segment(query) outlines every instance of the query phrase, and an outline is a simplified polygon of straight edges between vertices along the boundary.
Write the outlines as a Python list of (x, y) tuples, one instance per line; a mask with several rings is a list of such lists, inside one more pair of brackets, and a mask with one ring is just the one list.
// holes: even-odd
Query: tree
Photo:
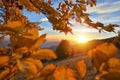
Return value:
[[(74, 19), (78, 22), (82, 23), (82, 20), (80, 19), (84, 19), (83, 23), (85, 23), (92, 27), (97, 29), (101, 32), (103, 30), (110, 31), (108, 32), (114, 31), (114, 27), (118, 27), (120, 25), (115, 24), (111, 24), (105, 25), (103, 23), (99, 22), (94, 23), (89, 17), (89, 14), (86, 13), (86, 5), (90, 5), (91, 7), (95, 5), (96, 5), (96, 0), (75, 0), (77, 1), (69, 0), (64, 0), (58, 1), (58, 6), (57, 8), (52, 5), (52, 4), (54, 0), (0, 0), (0, 42), (1, 42), (6, 38), (4, 37), (8, 36), (10, 40), (10, 42), (7, 47), (0, 47), (0, 78), (1, 80), (8, 79), (15, 79), (19, 80), (20, 77), (26, 79), (39, 79), (40, 75), (42, 75), (42, 78), (45, 74), (49, 74), (45, 71), (53, 68), (49, 72), (53, 73), (55, 68), (54, 64), (51, 68), (51, 65), (47, 66), (47, 70), (46, 67), (41, 71), (41, 70), (43, 67), (41, 60), (46, 59), (48, 60), (57, 58), (55, 54), (50, 50), (46, 49), (43, 49), (39, 48), (41, 44), (45, 42), (46, 34), (44, 34), (40, 36), (39, 35), (38, 31), (41, 30), (40, 26), (38, 25), (42, 22), (30, 22), (27, 18), (22, 12), (23, 9), (25, 9), (30, 12), (33, 11), (39, 14), (44, 14), (48, 19), (51, 24), (52, 22), (53, 28), (53, 30), (59, 30), (60, 32), (64, 32), (66, 35), (68, 32), (72, 33), (72, 29), (70, 28), (70, 24), (71, 25), (69, 21), (70, 19)], [(51, 78), (52, 75), (48, 76)], [(44, 73), (44, 75), (41, 74)]]
[(72, 54), (72, 49), (70, 45), (69, 41), (65, 40), (62, 40), (56, 49), (56, 53), (58, 57), (58, 59), (64, 59), (71, 56)]

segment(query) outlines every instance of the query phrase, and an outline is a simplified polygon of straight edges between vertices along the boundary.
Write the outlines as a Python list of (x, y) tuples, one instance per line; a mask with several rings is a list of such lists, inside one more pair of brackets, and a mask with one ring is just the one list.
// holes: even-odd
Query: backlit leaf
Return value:
[(19, 21), (13, 21), (8, 23), (7, 22), (6, 26), (12, 28), (21, 27), (23, 24)]
[(120, 74), (120, 58), (112, 58), (106, 63), (105, 68), (105, 70), (109, 72), (119, 72)]
[(85, 64), (84, 60), (80, 60), (82, 61), (76, 62), (76, 64), (75, 64), (81, 78), (84, 79), (84, 78), (86, 74), (86, 62)]
[(37, 68), (38, 72), (39, 71), (43, 68), (43, 65), (41, 61), (36, 59), (28, 58), (27, 61), (29, 61), (35, 64)]
[(81, 4), (80, 6), (82, 9), (82, 10), (86, 11), (86, 6)]
[(44, 34), (42, 35), (34, 41), (34, 42), (30, 49), (35, 50), (33, 49), (39, 48), (41, 44), (45, 42), (46, 38), (46, 34)]
[(102, 52), (107, 55), (108, 58), (110, 58), (114, 56), (116, 55), (114, 54), (116, 54), (118, 50), (116, 46), (114, 44), (110, 43), (104, 43), (100, 45), (96, 48), (96, 49)]
[(10, 31), (14, 31), (13, 32), (15, 31), (20, 33), (24, 31), (24, 25), (19, 21), (13, 21), (11, 22), (10, 22), (5, 25), (7, 28), (6, 29)]
[(70, 67), (66, 66), (58, 66), (55, 71), (54, 74), (54, 76), (55, 80), (76, 80), (76, 78), (74, 70), (73, 71)]
[(55, 71), (56, 67), (57, 66), (53, 64), (49, 64), (47, 65), (41, 70), (40, 75), (40, 80), (52, 80), (54, 71)]
[(37, 68), (34, 63), (26, 60), (23, 61), (17, 60), (17, 66), (19, 70), (27, 74), (36, 74), (37, 72)]
[(37, 28), (33, 28), (29, 30), (28, 31), (26, 35), (23, 35), (23, 37), (35, 40), (36, 39), (39, 37), (38, 29)]
[(40, 59), (41, 60), (46, 59), (47, 60), (56, 59), (57, 57), (53, 51), (49, 49), (40, 49), (36, 51), (32, 54), (31, 55), (30, 57), (36, 59)]
[(0, 80), (6, 79), (4, 78), (9, 74), (10, 70), (11, 69), (6, 69), (1, 72), (0, 73)]
[(10, 58), (11, 57), (5, 56), (0, 56), (0, 66), (3, 66), (9, 62)]
[(108, 57), (106, 56), (107, 55), (98, 50), (97, 49), (94, 53), (93, 51), (92, 58), (92, 62), (93, 66), (97, 69), (98, 72), (100, 70), (102, 63), (106, 62), (108, 59)]

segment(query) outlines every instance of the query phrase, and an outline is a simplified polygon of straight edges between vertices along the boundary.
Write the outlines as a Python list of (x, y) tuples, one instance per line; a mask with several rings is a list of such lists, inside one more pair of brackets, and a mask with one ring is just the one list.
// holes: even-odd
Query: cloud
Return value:
[(41, 22), (48, 21), (48, 19), (46, 18), (41, 18), (40, 20)]
[(89, 17), (95, 22), (101, 22), (105, 24), (111, 24), (109, 23), (117, 24), (115, 23), (120, 24), (120, 16), (119, 15), (109, 14), (104, 14), (95, 16), (94, 15)]
[(88, 7), (88, 11), (86, 12), (92, 13), (96, 13), (100, 14), (111, 13), (115, 12), (120, 11), (120, 1), (114, 1), (111, 3), (112, 2), (107, 2), (99, 3), (95, 6), (91, 8), (92, 7)]

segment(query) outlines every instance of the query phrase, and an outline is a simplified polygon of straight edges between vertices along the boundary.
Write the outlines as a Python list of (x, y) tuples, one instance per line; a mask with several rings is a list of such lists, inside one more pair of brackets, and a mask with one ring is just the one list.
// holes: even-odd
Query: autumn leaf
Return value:
[(28, 30), (27, 34), (23, 35), (23, 37), (35, 40), (36, 39), (39, 37), (38, 29), (37, 28), (33, 28), (29, 30)]
[(56, 69), (56, 65), (52, 64), (49, 64), (47, 65), (41, 70), (40, 75), (40, 80), (51, 80), (53, 77), (54, 70)]
[(81, 4), (78, 6), (80, 6), (82, 10), (86, 11), (86, 6)]
[(53, 51), (49, 49), (40, 49), (34, 52), (34, 53), (30, 55), (31, 58), (36, 59), (40, 59), (41, 60), (46, 59), (47, 60), (56, 59), (57, 57)]
[(101, 77), (99, 80), (120, 80), (120, 73), (118, 72), (111, 72), (102, 76)]
[(6, 68), (8, 69), (6, 69), (1, 72), (0, 73), (0, 80), (6, 79), (4, 78), (9, 74), (10, 70), (11, 69)]
[(93, 57), (93, 56), (96, 50), (94, 49), (90, 49), (92, 50), (89, 50), (87, 54), (88, 54), (88, 56), (92, 61)]
[(11, 57), (5, 56), (0, 56), (0, 66), (3, 66), (9, 62), (10, 58)]
[(36, 65), (37, 69), (37, 71), (40, 71), (43, 67), (43, 65), (41, 61), (36, 59), (31, 58), (27, 58), (26, 61), (29, 61), (35, 64), (33, 65)]
[(80, 60), (82, 61), (76, 62), (76, 64), (75, 64), (81, 78), (84, 79), (84, 78), (86, 74), (86, 62), (85, 64), (84, 60)]
[(112, 72), (119, 72), (120, 74), (120, 58), (112, 58), (109, 60), (108, 61), (105, 66), (104, 69), (105, 71)]
[(36, 74), (37, 73), (37, 69), (36, 65), (32, 62), (24, 60), (23, 61), (17, 60), (17, 66), (19, 70), (27, 74)]
[(20, 21), (14, 21), (7, 23), (6, 26), (12, 28), (14, 28), (19, 27), (23, 25)]
[(82, 23), (82, 20), (80, 18), (76, 18), (76, 21)]
[(20, 53), (26, 53), (30, 50), (27, 49), (29, 48), (25, 46), (24, 47), (18, 48), (16, 51)]
[(76, 80), (76, 78), (74, 70), (73, 71), (70, 67), (66, 66), (58, 66), (55, 71), (54, 74), (54, 76), (55, 80)]
[(114, 54), (116, 54), (118, 50), (116, 46), (114, 44), (110, 43), (104, 43), (96, 47), (96, 50), (98, 50), (104, 53), (104, 55), (105, 53), (107, 57), (110, 58), (114, 56), (116, 55)]
[(13, 32), (14, 32), (17, 33), (15, 32), (22, 33), (24, 30), (24, 25), (19, 21), (13, 21), (8, 23), (4, 26), (6, 26), (6, 30)]
[(92, 61), (91, 59), (93, 66), (98, 70), (96, 71), (100, 71), (100, 70), (102, 63), (106, 62), (108, 59), (108, 57), (106, 56), (107, 55), (98, 50), (97, 50), (93, 52), (92, 57)]
[(30, 49), (33, 50), (40, 47), (41, 44), (45, 42), (46, 38), (45, 40), (46, 36), (46, 34), (44, 34), (39, 37), (40, 38), (35, 39), (34, 43), (33, 44)]

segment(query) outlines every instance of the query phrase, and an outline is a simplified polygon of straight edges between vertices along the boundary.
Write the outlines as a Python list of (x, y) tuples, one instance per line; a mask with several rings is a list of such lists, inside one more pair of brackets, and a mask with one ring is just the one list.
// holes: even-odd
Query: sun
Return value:
[(83, 43), (87, 42), (88, 40), (86, 36), (79, 36), (77, 39), (78, 42)]

